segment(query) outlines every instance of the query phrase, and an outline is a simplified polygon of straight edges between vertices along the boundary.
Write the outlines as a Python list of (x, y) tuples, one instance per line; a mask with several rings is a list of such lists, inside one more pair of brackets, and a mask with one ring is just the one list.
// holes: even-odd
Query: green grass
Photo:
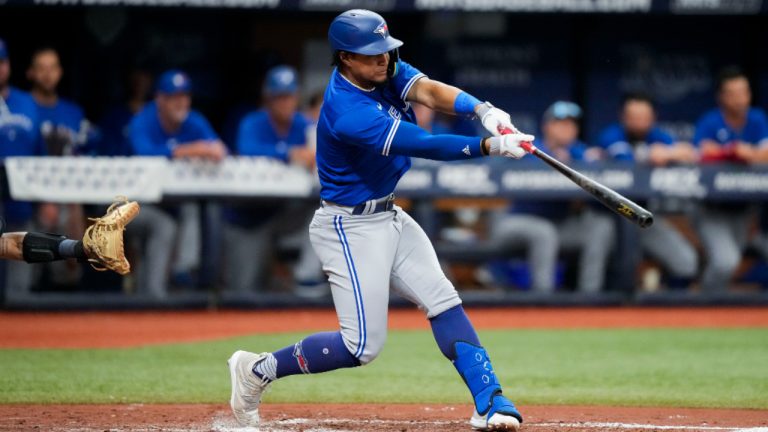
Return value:
[[(527, 330), (485, 331), (481, 333), (506, 392), (521, 404), (564, 404), (768, 408), (768, 329), (702, 329), (666, 330)], [(236, 349), (273, 350), (295, 342), (306, 334), (281, 334), (252, 336), (204, 343), (168, 345), (133, 349), (55, 350), (0, 350), (0, 403), (108, 403), (112, 402), (173, 403), (202, 402), (224, 403), (229, 398), (229, 379), (225, 360)], [(368, 367), (310, 376), (289, 377), (277, 383), (266, 397), (267, 402), (469, 402), (468, 393), (450, 364), (439, 353), (429, 331), (392, 331), (383, 355)]]

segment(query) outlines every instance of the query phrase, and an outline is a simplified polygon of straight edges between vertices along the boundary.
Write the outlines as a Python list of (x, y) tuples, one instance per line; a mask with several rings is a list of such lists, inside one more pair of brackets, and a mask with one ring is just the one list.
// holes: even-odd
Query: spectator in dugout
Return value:
[[(34, 99), (27, 93), (10, 85), (11, 65), (8, 48), (4, 41), (0, 38), (0, 156), (4, 161), (6, 157), (21, 156), (44, 156), (47, 152), (40, 136), (38, 111)], [(6, 231), (32, 231), (35, 226), (37, 211), (45, 212), (46, 203), (38, 206), (30, 202), (15, 201), (9, 197), (7, 187), (3, 185), (2, 198), (2, 216), (6, 222)], [(4, 263), (6, 267), (4, 284), (7, 297), (28, 294), (33, 283), (34, 267), (24, 262), (9, 261)]]
[[(226, 271), (229, 290), (240, 293), (251, 292), (267, 283), (265, 270), (271, 256), (277, 234), (292, 234), (299, 244), (299, 259), (293, 270), (297, 294), (304, 296), (320, 296), (327, 292), (320, 262), (311, 246), (306, 228), (315, 206), (308, 206), (304, 203), (289, 203), (282, 205), (257, 203), (228, 207), (225, 212), (225, 234), (226, 250), (232, 253), (227, 256)], [(238, 155), (267, 157), (309, 169), (314, 169), (315, 149), (307, 144), (313, 129), (310, 121), (298, 111), (299, 96), (298, 75), (295, 69), (285, 65), (272, 68), (267, 73), (263, 87), (264, 108), (245, 115), (239, 126), (236, 145)]]
[[(226, 149), (204, 116), (191, 108), (191, 82), (186, 73), (178, 70), (168, 70), (157, 79), (154, 101), (147, 104), (132, 120), (129, 127), (130, 139), (134, 154), (138, 156), (163, 156), (174, 159), (193, 158), (219, 162), (227, 155)], [(127, 237), (137, 239), (143, 246), (142, 258), (137, 269), (138, 290), (155, 298), (166, 297), (169, 270), (179, 223), (180, 211), (179, 206), (163, 205), (142, 205), (142, 210), (126, 231)], [(185, 243), (185, 239), (180, 237), (179, 251), (188, 251), (196, 248)]]
[[(763, 164), (768, 162), (768, 119), (762, 110), (751, 107), (751, 92), (749, 80), (740, 69), (729, 67), (720, 72), (717, 82), (717, 98), (718, 106), (703, 114), (697, 123), (694, 142), (701, 152), (701, 163)], [(742, 253), (747, 245), (751, 223), (757, 209), (751, 203), (703, 203), (699, 212), (697, 227), (706, 254), (707, 262), (701, 281), (702, 290), (706, 292), (721, 292), (727, 289), (741, 258)]]
[[(90, 128), (82, 109), (73, 101), (63, 98), (57, 93), (63, 74), (63, 70), (58, 52), (49, 46), (35, 50), (32, 55), (30, 65), (27, 71), (27, 77), (32, 85), (31, 94), (36, 103), (40, 124), (40, 132), (49, 156), (66, 156), (79, 155), (88, 153)], [(81, 238), (85, 229), (85, 219), (82, 205), (78, 203), (44, 207), (47, 211), (41, 213), (42, 229), (49, 232), (66, 232), (70, 238)], [(78, 283), (81, 267), (72, 262), (60, 261), (49, 263), (53, 284), (74, 285)]]
[[(514, 201), (508, 213), (497, 213), (492, 216), (491, 229), (491, 238), (503, 244), (524, 244), (531, 273), (532, 289), (538, 292), (553, 292), (556, 286), (555, 274), (559, 251), (570, 251), (578, 254), (578, 272), (576, 287), (579, 292), (592, 293), (603, 290), (607, 264), (615, 242), (615, 224), (610, 215), (581, 201), (561, 202), (522, 199)], [(578, 138), (582, 111), (576, 103), (565, 101), (556, 101), (546, 110), (543, 116), (540, 138), (536, 140), (535, 145), (564, 163), (587, 162), (595, 160), (595, 154)]]
[[(656, 125), (656, 114), (654, 105), (649, 96), (637, 92), (624, 97), (619, 122), (605, 128), (599, 135), (598, 144), (608, 160), (654, 166), (664, 166), (674, 164), (694, 164), (698, 157), (696, 151), (690, 143), (676, 142), (671, 135)], [(662, 217), (657, 216), (654, 224), (640, 233), (634, 226), (627, 234), (632, 238), (625, 240), (627, 244), (640, 244), (640, 248), (633, 247), (623, 252), (630, 253), (637, 252), (631, 259), (633, 269), (638, 265), (642, 254), (650, 256), (666, 271), (665, 282), (668, 287), (679, 288), (688, 287), (698, 273), (698, 255), (692, 244), (674, 227)], [(652, 208), (657, 214), (659, 209)]]

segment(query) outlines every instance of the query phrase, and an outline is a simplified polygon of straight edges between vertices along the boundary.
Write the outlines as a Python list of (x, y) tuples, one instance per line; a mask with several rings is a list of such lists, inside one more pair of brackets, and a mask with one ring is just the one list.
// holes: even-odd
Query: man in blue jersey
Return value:
[[(615, 226), (613, 217), (603, 211), (594, 209), (582, 201), (565, 202), (549, 202), (534, 200), (514, 200), (510, 212), (493, 214), (490, 237), (502, 244), (524, 246), (531, 273), (531, 287), (534, 291), (546, 293), (554, 291), (556, 287), (555, 277), (558, 252), (562, 250), (578, 252), (579, 257), (578, 276), (575, 288), (581, 292), (597, 292), (603, 289), (608, 261), (615, 242)], [(598, 155), (578, 138), (582, 109), (574, 103), (565, 101), (556, 101), (543, 114), (541, 139), (536, 142), (537, 147), (565, 163), (594, 161)]]
[[(48, 47), (38, 49), (33, 53), (27, 73), (27, 77), (32, 84), (31, 94), (37, 105), (41, 135), (49, 156), (69, 156), (87, 153), (89, 131), (90, 127), (81, 108), (74, 102), (58, 95), (58, 89), (63, 73), (59, 55), (55, 49)], [(71, 237), (81, 237), (85, 229), (85, 220), (82, 204), (72, 203), (67, 205), (50, 206), (41, 219), (44, 230), (52, 232), (64, 231)], [(49, 266), (52, 278), (55, 283), (74, 285), (79, 281), (79, 267), (64, 263), (54, 263)]]
[[(168, 70), (157, 79), (154, 101), (146, 105), (132, 120), (128, 131), (135, 156), (164, 156), (170, 158), (196, 158), (220, 162), (226, 155), (226, 149), (209, 123), (199, 112), (191, 109), (191, 82), (186, 73), (178, 70)], [(142, 263), (138, 270), (138, 287), (153, 297), (161, 298), (166, 295), (167, 276), (174, 247), (174, 241), (181, 218), (188, 217), (194, 222), (195, 212), (182, 209), (175, 207), (146, 205), (129, 230), (128, 235), (142, 237), (146, 243)], [(181, 262), (193, 262), (199, 255), (199, 234), (193, 229), (179, 236), (179, 254), (186, 257)]]
[[(599, 138), (599, 146), (607, 155), (607, 160), (641, 165), (662, 166), (677, 164), (692, 164), (699, 158), (690, 143), (678, 142), (668, 133), (656, 125), (656, 115), (653, 101), (647, 96), (638, 92), (625, 96), (621, 114), (621, 121), (604, 129)], [(626, 264), (628, 268), (635, 269), (642, 257), (640, 251), (654, 259), (666, 272), (666, 286), (677, 288), (687, 288), (698, 273), (698, 255), (692, 244), (672, 225), (662, 217), (657, 217), (653, 225), (641, 233), (634, 225), (626, 225), (627, 229), (621, 232), (625, 237), (621, 244), (627, 246), (626, 254), (622, 255), (631, 257)], [(657, 215), (661, 215), (660, 209), (652, 209)]]
[(49, 48), (43, 48), (37, 50), (33, 53), (27, 75), (32, 84), (31, 94), (37, 104), (40, 121), (41, 134), (47, 146), (49, 155), (70, 155), (82, 153), (87, 138), (83, 134), (87, 132), (87, 127), (82, 109), (75, 103), (58, 95), (57, 89), (63, 74), (59, 56), (56, 50)]
[[(39, 133), (39, 119), (35, 102), (29, 94), (9, 85), (11, 66), (8, 49), (4, 41), (0, 39), (0, 156), (3, 160), (7, 157), (16, 156), (41, 156), (47, 154)], [(28, 231), (33, 229), (33, 224), (38, 207), (29, 202), (21, 202), (13, 200), (7, 196), (2, 196), (2, 216), (7, 224), (8, 231)], [(8, 262), (7, 267), (5, 285), (8, 292), (19, 293), (28, 292), (31, 286), (33, 277), (33, 268), (22, 263)], [(44, 204), (42, 207), (51, 207)]]
[[(310, 236), (330, 283), (341, 331), (316, 334), (273, 353), (255, 354), (237, 350), (229, 360), (232, 388), (230, 404), (237, 421), (244, 425), (259, 425), (258, 407), (264, 390), (275, 380), (290, 375), (322, 372), (368, 364), (378, 356), (386, 339), (389, 286), (424, 309), (440, 349), (452, 363), (468, 387), (476, 407), (469, 423), (479, 430), (517, 431), (523, 418), (513, 404), (503, 393), (488, 356), (462, 307), (459, 296), (442, 271), (429, 238), (411, 217), (393, 203), (393, 189), (410, 166), (410, 156), (440, 160), (462, 160), (490, 155), (520, 158), (526, 154), (520, 143), (533, 141), (533, 136), (517, 132), (506, 113), (451, 86), (430, 79), (397, 56), (402, 42), (392, 37), (382, 16), (368, 10), (350, 10), (333, 19), (328, 33), (335, 66), (325, 93), (317, 134), (317, 159), (322, 202), (310, 225)], [(488, 138), (430, 134), (417, 126), (409, 102), (414, 101), (441, 112), (478, 118), (493, 136)]]
[[(762, 110), (751, 107), (751, 91), (748, 78), (741, 70), (734, 68), (727, 68), (720, 73), (717, 85), (717, 98), (719, 106), (705, 113), (697, 123), (694, 143), (700, 150), (702, 163), (765, 164), (768, 160), (768, 119)], [(701, 207), (698, 220), (698, 232), (704, 246), (707, 262), (702, 278), (702, 290), (709, 292), (721, 292), (727, 290), (731, 278), (741, 259), (742, 251), (747, 246), (750, 223), (755, 214), (756, 209), (751, 205), (739, 203), (707, 203)]]
[[(264, 281), (263, 273), (271, 250), (274, 232), (286, 232), (295, 231), (301, 226), (301, 249), (299, 259), (294, 271), (294, 278), (297, 284), (296, 293), (302, 295), (322, 294), (319, 282), (323, 279), (321, 266), (313, 250), (305, 227), (312, 214), (305, 204), (300, 202), (283, 205), (256, 203), (228, 207), (225, 212), (227, 223), (225, 238), (229, 255), (226, 262), (229, 289), (241, 293), (256, 290)], [(315, 155), (314, 149), (307, 146), (307, 133), (310, 123), (298, 110), (298, 73), (290, 66), (276, 66), (268, 71), (263, 88), (264, 108), (247, 114), (240, 123), (236, 146), (238, 154), (242, 156), (259, 156), (273, 158), (288, 164), (298, 165), (310, 169), (314, 167)]]

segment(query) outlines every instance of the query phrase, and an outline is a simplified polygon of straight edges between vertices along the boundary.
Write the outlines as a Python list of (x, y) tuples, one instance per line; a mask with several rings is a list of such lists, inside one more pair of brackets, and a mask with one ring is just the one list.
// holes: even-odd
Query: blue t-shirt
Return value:
[(266, 156), (279, 159), (285, 162), (289, 162), (289, 148), (306, 145), (306, 130), (308, 123), (305, 117), (299, 113), (295, 113), (288, 133), (284, 136), (279, 135), (272, 123), (268, 114), (265, 110), (258, 110), (245, 116), (240, 124), (237, 139), (237, 153), (246, 156)]
[(63, 155), (81, 154), (85, 152), (86, 141), (79, 136), (84, 115), (82, 109), (73, 102), (59, 97), (55, 105), (49, 106), (37, 103), (41, 135), (47, 147), (49, 155)]
[(409, 103), (405, 100), (408, 92), (416, 81), (426, 75), (402, 60), (398, 62), (397, 73), (385, 84), (370, 90), (362, 89), (354, 85), (334, 69), (325, 93), (317, 130), (317, 164), (321, 187), (321, 198), (338, 204), (350, 206), (389, 195), (395, 188), (398, 181), (411, 165), (410, 157), (389, 154), (389, 149), (400, 122), (404, 121), (416, 124), (415, 116)]
[(757, 108), (750, 108), (747, 115), (747, 122), (741, 130), (736, 130), (726, 124), (725, 120), (719, 108), (715, 108), (707, 112), (701, 117), (697, 123), (694, 138), (694, 145), (699, 146), (703, 140), (711, 140), (721, 145), (725, 145), (737, 141), (741, 141), (755, 145), (768, 138), (768, 120), (764, 111)]
[(196, 140), (218, 140), (218, 137), (209, 123), (198, 111), (191, 110), (187, 118), (181, 125), (178, 130), (172, 133), (166, 132), (161, 126), (155, 102), (151, 102), (134, 117), (129, 126), (129, 132), (134, 154), (138, 156), (161, 156), (172, 157), (173, 150), (176, 146)]
[[(4, 159), (11, 156), (41, 156), (47, 154), (39, 134), (39, 119), (36, 105), (33, 98), (29, 94), (14, 87), (10, 87), (8, 95), (4, 102), (0, 98), (0, 157)], [(32, 218), (34, 211), (33, 203), (12, 201), (4, 190), (3, 203), (3, 215), (9, 224), (15, 225), (24, 223)]]
[[(552, 220), (556, 220), (561, 219), (568, 215), (569, 203), (567, 202), (530, 200), (514, 200), (509, 213), (518, 213), (534, 215)], [(581, 162), (585, 161), (585, 153), (587, 149), (587, 145), (583, 142), (577, 139), (567, 146), (570, 157), (572, 162)], [(536, 147), (548, 154), (552, 154), (545, 144), (538, 138), (534, 143)], [(535, 158), (524, 158), (519, 162), (528, 163), (539, 163)]]
[(646, 136), (639, 139), (630, 140), (623, 126), (619, 123), (615, 123), (605, 128), (600, 134), (598, 140), (598, 145), (604, 149), (612, 160), (634, 162), (648, 158), (641, 153), (647, 154), (649, 145), (657, 143), (671, 145), (675, 142), (672, 136), (657, 126), (652, 127)]

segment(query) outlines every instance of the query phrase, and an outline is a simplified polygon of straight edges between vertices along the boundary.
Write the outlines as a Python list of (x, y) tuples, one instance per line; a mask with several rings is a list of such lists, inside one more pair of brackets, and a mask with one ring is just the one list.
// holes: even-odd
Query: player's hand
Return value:
[(500, 130), (508, 129), (517, 132), (517, 130), (511, 121), (510, 115), (502, 110), (495, 107), (489, 102), (486, 102), (478, 106), (476, 112), (484, 128), (489, 132), (495, 136), (501, 135)]
[(516, 159), (520, 159), (527, 154), (526, 150), (522, 148), (520, 144), (523, 142), (533, 142), (535, 138), (533, 135), (520, 133), (514, 133), (487, 138), (487, 142), (488, 154), (491, 156), (499, 156), (508, 157)]

